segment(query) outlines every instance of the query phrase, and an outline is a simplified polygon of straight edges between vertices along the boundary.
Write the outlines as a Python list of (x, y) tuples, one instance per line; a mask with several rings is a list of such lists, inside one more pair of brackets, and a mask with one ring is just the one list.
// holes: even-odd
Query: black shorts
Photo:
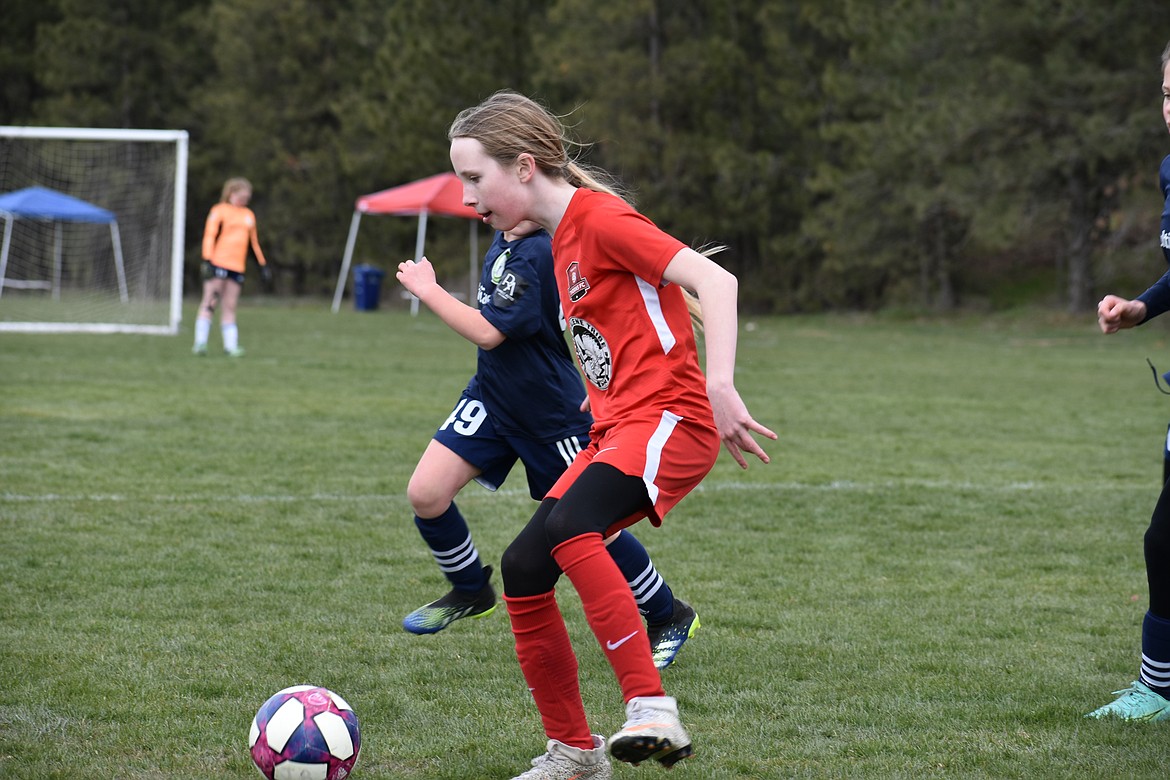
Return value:
[(214, 278), (231, 280), (242, 286), (244, 283), (245, 275), (241, 272), (236, 272), (214, 265), (210, 261), (204, 260), (201, 267), (201, 274), (204, 281)]

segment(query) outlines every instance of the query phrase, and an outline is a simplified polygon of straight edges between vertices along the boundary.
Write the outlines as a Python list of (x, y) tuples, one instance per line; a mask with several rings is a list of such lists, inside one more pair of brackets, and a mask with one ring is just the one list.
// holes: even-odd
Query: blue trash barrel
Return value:
[(379, 268), (366, 264), (361, 264), (354, 267), (354, 295), (355, 309), (359, 311), (369, 311), (376, 310), (379, 304), (381, 283), (385, 273)]

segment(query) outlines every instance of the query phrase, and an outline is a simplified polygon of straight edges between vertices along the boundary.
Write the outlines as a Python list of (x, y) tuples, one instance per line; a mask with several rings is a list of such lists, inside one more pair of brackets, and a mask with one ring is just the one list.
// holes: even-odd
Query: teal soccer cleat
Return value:
[(1152, 690), (1140, 681), (1134, 681), (1129, 688), (1113, 692), (1118, 696), (1116, 700), (1089, 713), (1085, 717), (1098, 719), (1105, 718), (1116, 718), (1132, 721), (1153, 721), (1170, 720), (1170, 701)]

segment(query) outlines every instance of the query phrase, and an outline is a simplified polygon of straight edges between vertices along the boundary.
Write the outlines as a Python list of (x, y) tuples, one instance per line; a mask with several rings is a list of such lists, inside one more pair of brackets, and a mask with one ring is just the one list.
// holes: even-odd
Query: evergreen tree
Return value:
[(376, 39), (377, 17), (360, 13), (372, 4), (350, 2), (326, 4), (305, 0), (216, 0), (204, 20), (204, 34), (211, 38), (214, 69), (193, 97), (201, 118), (196, 151), (192, 156), (192, 209), (202, 216), (218, 197), (220, 185), (229, 176), (245, 176), (251, 180), (256, 190), (253, 202), (266, 251), (277, 270), (282, 287), (297, 293), (323, 294), (329, 290), (328, 274), (339, 262), (355, 191), (344, 177), (339, 132), (346, 92), (355, 88), (354, 75), (367, 65)]
[[(1157, 59), (1167, 36), (1165, 4), (1151, 0), (991, 0), (976, 4), (953, 0), (553, 0), (500, 0), (476, 5), (448, 0), (281, 0), (115, 0), (11, 0), (0, 28), (0, 122), (73, 126), (187, 128), (191, 133), (188, 239), (193, 282), (203, 218), (229, 175), (251, 177), (264, 245), (278, 267), (281, 292), (332, 293), (355, 197), (448, 169), (446, 129), (457, 112), (501, 88), (516, 88), (564, 114), (586, 145), (580, 153), (625, 180), (645, 213), (683, 241), (729, 245), (719, 260), (740, 276), (745, 307), (783, 311), (911, 305), (950, 309), (1012, 282), (994, 278), (1044, 270), (1068, 308), (1082, 312), (1096, 295), (1096, 271), (1129, 181), (1149, 181), (1166, 144), (1157, 108)], [(363, 228), (360, 252), (387, 267), (413, 247), (413, 224), (389, 220)], [(465, 232), (437, 230), (434, 259), (454, 273), (463, 266)]]
[(0, 79), (0, 123), (24, 125), (32, 124), (33, 106), (45, 90), (36, 73), (37, 38), (40, 29), (61, 20), (57, 3), (50, 0), (11, 0), (4, 5), (3, 22), (0, 26)]
[(121, 0), (109, 3), (92, 3), (85, 0), (55, 0), (58, 14), (52, 21), (43, 21), (37, 26), (35, 72), (41, 90), (30, 117), (42, 124), (67, 126), (133, 128), (183, 128), (192, 117), (186, 109), (188, 96), (208, 63), (205, 42), (196, 35), (196, 22), (208, 4), (206, 0)]
[(768, 308), (784, 293), (767, 291), (787, 276), (800, 253), (794, 248), (809, 148), (816, 138), (806, 122), (815, 99), (816, 79), (809, 76), (817, 41), (813, 30), (803, 23), (800, 4), (735, 0), (670, 3), (653, 0), (559, 0), (550, 12), (550, 25), (537, 38), (541, 64), (536, 84), (557, 110), (570, 111), (585, 140), (595, 142), (583, 151), (590, 159), (615, 173), (633, 189), (640, 208), (666, 230), (697, 246), (713, 242), (728, 245), (732, 251), (718, 259), (744, 278), (743, 291), (751, 304)]
[[(457, 0), (401, 0), (384, 6), (378, 21), (380, 35), (365, 66), (355, 77), (356, 90), (347, 92), (341, 117), (341, 165), (359, 193), (375, 191), (450, 170), (448, 128), (458, 112), (504, 87), (526, 92), (533, 66), (529, 30), (541, 26), (544, 3), (528, 0), (498, 0), (492, 3), (468, 3)], [(388, 268), (413, 254), (415, 225), (399, 220), (365, 220), (358, 241), (358, 253), (381, 253)], [(463, 274), (467, 268), (466, 227), (453, 230), (439, 223), (428, 230), (428, 254), (440, 274)]]
[(829, 306), (870, 307), (899, 302), (949, 308), (961, 298), (963, 271), (978, 260), (1013, 245), (1038, 251), (1057, 246), (1056, 259), (1067, 271), (1067, 305), (1082, 311), (1089, 301), (1091, 254), (1115, 202), (1108, 196), (1149, 152), (1153, 126), (1140, 94), (1149, 94), (1152, 68), (1138, 60), (1155, 61), (1161, 47), (1135, 19), (1156, 17), (1151, 3), (1137, 0), (1103, 5), (1085, 0), (966, 3), (955, 0), (907, 0), (885, 5), (842, 0), (833, 14), (822, 14), (817, 23), (850, 43), (847, 61), (825, 65), (825, 84), (836, 108), (825, 133), (834, 142), (815, 184), (821, 201), (806, 217), (806, 229), (824, 248), (819, 271)]

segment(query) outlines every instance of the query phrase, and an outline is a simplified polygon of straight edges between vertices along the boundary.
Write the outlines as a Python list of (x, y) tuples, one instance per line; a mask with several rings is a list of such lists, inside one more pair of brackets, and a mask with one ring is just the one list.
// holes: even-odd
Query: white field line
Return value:
[[(1016, 482), (997, 484), (982, 484), (964, 481), (903, 479), (870, 482), (836, 481), (825, 483), (724, 481), (703, 483), (693, 492), (824, 493), (869, 493), (899, 489), (1010, 494), (1045, 493), (1070, 494), (1130, 491), (1144, 491), (1156, 496), (1158, 488), (1152, 481), (1083, 483), (1071, 484), (1031, 482)], [(227, 493), (142, 496), (121, 494), (24, 494), (12, 492), (0, 492), (0, 503), (20, 503), (133, 502), (166, 504), (189, 503), (292, 503), (296, 502), (335, 503), (397, 502), (406, 500), (404, 492), (393, 494), (355, 494), (333, 493), (285, 494), (231, 494)], [(521, 488), (506, 488), (495, 492), (499, 496), (528, 497), (527, 489)], [(472, 494), (489, 495), (481, 490)]]

